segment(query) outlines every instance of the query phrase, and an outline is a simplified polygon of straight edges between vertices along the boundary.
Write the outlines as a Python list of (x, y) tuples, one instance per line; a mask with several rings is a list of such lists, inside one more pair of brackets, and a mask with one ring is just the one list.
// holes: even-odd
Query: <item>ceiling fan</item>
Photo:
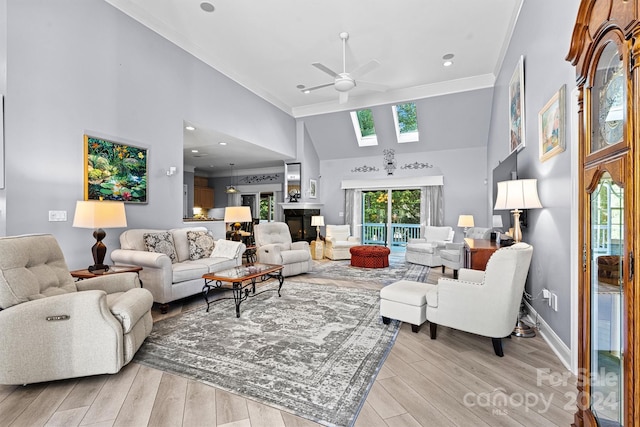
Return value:
[(357, 86), (364, 89), (368, 89), (376, 91), (385, 91), (388, 86), (356, 80), (359, 77), (377, 68), (381, 64), (376, 60), (372, 60), (358, 67), (349, 74), (346, 70), (346, 42), (350, 36), (347, 32), (341, 32), (339, 35), (343, 45), (343, 69), (341, 73), (337, 73), (328, 67), (320, 63), (314, 63), (311, 65), (328, 74), (334, 78), (333, 82), (309, 88), (300, 89), (305, 93), (315, 90), (333, 85), (335, 90), (339, 92), (339, 103), (344, 105), (348, 100), (348, 93)]

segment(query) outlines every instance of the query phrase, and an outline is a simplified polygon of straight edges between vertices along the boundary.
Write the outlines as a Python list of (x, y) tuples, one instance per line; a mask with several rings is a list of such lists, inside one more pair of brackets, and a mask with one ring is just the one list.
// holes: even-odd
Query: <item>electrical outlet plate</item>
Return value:
[(63, 211), (55, 211), (51, 210), (48, 212), (49, 218), (49, 222), (62, 222), (67, 221), (67, 211), (61, 210)]

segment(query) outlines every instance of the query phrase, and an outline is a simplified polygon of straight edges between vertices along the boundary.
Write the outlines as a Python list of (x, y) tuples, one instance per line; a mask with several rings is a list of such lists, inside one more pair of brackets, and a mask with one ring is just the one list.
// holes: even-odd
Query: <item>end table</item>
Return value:
[[(95, 271), (91, 272), (87, 269), (83, 269), (70, 271), (71, 276), (78, 280), (87, 279), (104, 275), (116, 274), (121, 273), (132, 272), (139, 273), (143, 268), (139, 266), (125, 265), (119, 265), (115, 266), (110, 266), (109, 270), (101, 272)], [(141, 286), (143, 285), (141, 279), (140, 281)]]
[(310, 247), (312, 259), (316, 260), (320, 260), (324, 258), (324, 242), (320, 240), (315, 240), (310, 243)]

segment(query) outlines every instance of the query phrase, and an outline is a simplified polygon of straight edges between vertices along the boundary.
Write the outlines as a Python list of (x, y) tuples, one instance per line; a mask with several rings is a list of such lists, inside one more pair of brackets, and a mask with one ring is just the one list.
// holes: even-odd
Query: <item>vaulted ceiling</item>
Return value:
[[(248, 0), (105, 0), (115, 7), (279, 108), (297, 118), (410, 100), (492, 86), (500, 68), (523, 0), (404, 0), (400, 1), (366, 0), (284, 0), (270, 1)], [(338, 103), (338, 93), (332, 85), (305, 93), (303, 89), (331, 83), (335, 79), (312, 63), (319, 63), (338, 73), (343, 72), (342, 31), (350, 34), (346, 43), (346, 71), (350, 72), (372, 60), (378, 61), (380, 65), (356, 79), (356, 87), (349, 92), (348, 103)], [(384, 91), (371, 90), (359, 82), (368, 82), (386, 86)], [(452, 66), (443, 66), (445, 55), (452, 55)]]

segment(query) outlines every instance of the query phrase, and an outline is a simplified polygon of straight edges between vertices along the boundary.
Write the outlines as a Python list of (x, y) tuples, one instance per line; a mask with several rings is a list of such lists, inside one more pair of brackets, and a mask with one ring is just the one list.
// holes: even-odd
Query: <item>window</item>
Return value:
[(375, 131), (374, 121), (371, 109), (365, 109), (354, 112), (350, 112), (357, 140), (360, 147), (367, 146), (374, 146), (378, 145), (377, 137)]
[(419, 136), (417, 120), (416, 107), (415, 103), (406, 103), (392, 106), (392, 110), (398, 143), (416, 142), (419, 140)]

